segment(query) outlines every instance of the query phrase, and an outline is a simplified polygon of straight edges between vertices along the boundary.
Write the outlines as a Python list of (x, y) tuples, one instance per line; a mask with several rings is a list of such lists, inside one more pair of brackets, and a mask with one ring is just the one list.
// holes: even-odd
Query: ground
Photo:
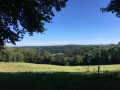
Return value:
[[(41, 64), (23, 63), (9, 63), (1, 62), (0, 65), (0, 90), (119, 90), (120, 86), (120, 79), (119, 75), (120, 65), (100, 65), (100, 75), (97, 74), (97, 70), (98, 66), (97, 65), (93, 66), (65, 66), (49, 65)], [(108, 72), (116, 72), (118, 73), (108, 74)]]

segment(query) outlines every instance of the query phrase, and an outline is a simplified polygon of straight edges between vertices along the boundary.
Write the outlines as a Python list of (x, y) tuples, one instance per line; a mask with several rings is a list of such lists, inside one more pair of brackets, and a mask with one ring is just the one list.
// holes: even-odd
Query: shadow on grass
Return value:
[(107, 74), (107, 73), (99, 75), (93, 74), (81, 73), (73, 72), (75, 73), (63, 72), (52, 72), (54, 73), (46, 72), (47, 73), (41, 72), (34, 72), (12, 73), (2, 73), (1, 71), (0, 76), (0, 90), (119, 90), (120, 88), (120, 78), (119, 76), (120, 72), (115, 73), (111, 74)]

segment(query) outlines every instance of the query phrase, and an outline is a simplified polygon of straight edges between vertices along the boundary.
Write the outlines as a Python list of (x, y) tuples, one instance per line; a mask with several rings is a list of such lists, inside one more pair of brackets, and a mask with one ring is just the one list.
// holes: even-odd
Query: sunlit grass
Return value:
[[(84, 72), (88, 71), (93, 72), (97, 72), (98, 66), (99, 65), (89, 66), (62, 66), (54, 65), (40, 64), (26, 63), (11, 63), (5, 62), (7, 63), (3, 62), (0, 62), (0, 72), (31, 72), (29, 71), (34, 72)], [(100, 70), (101, 72), (106, 71), (116, 71), (120, 70), (120, 66), (119, 64), (117, 65), (100, 65)]]
[(100, 66), (100, 70), (101, 72), (110, 71), (120, 71), (120, 64), (115, 64), (117, 65), (113, 64), (115, 65), (93, 65), (87, 66), (83, 66), (81, 67), (90, 71), (97, 71), (98, 70), (98, 66)]

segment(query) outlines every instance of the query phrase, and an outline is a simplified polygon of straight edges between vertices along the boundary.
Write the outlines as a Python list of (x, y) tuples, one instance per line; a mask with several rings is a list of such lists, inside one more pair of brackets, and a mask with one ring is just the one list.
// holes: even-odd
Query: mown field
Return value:
[(49, 65), (41, 64), (23, 63), (9, 63), (1, 62), (0, 65), (0, 90), (119, 90), (120, 88), (120, 74), (119, 69), (120, 71), (120, 65), (100, 65), (100, 73), (102, 74), (98, 75), (97, 72), (98, 66), (65, 66)]

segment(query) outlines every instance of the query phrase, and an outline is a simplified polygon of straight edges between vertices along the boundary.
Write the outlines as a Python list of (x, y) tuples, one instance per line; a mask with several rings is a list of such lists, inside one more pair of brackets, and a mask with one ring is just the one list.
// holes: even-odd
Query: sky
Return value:
[[(116, 17), (116, 15), (109, 12), (110, 13), (102, 13), (100, 10), (100, 8), (105, 7), (109, 4), (110, 0), (69, 0), (66, 7), (62, 9), (63, 10), (59, 12), (55, 12), (54, 11), (55, 15), (53, 18), (52, 23), (47, 23), (46, 22), (45, 27), (47, 30), (43, 33), (45, 34), (35, 33), (34, 32), (34, 36), (30, 36), (27, 34), (25, 34), (24, 39), (19, 42), (16, 43), (16, 46), (40, 46), (59, 45), (66, 45), (70, 44), (81, 45), (102, 44), (117, 44), (120, 40), (120, 19)], [(11, 44), (10, 44), (6, 44), (9, 46), (15, 46)]]

